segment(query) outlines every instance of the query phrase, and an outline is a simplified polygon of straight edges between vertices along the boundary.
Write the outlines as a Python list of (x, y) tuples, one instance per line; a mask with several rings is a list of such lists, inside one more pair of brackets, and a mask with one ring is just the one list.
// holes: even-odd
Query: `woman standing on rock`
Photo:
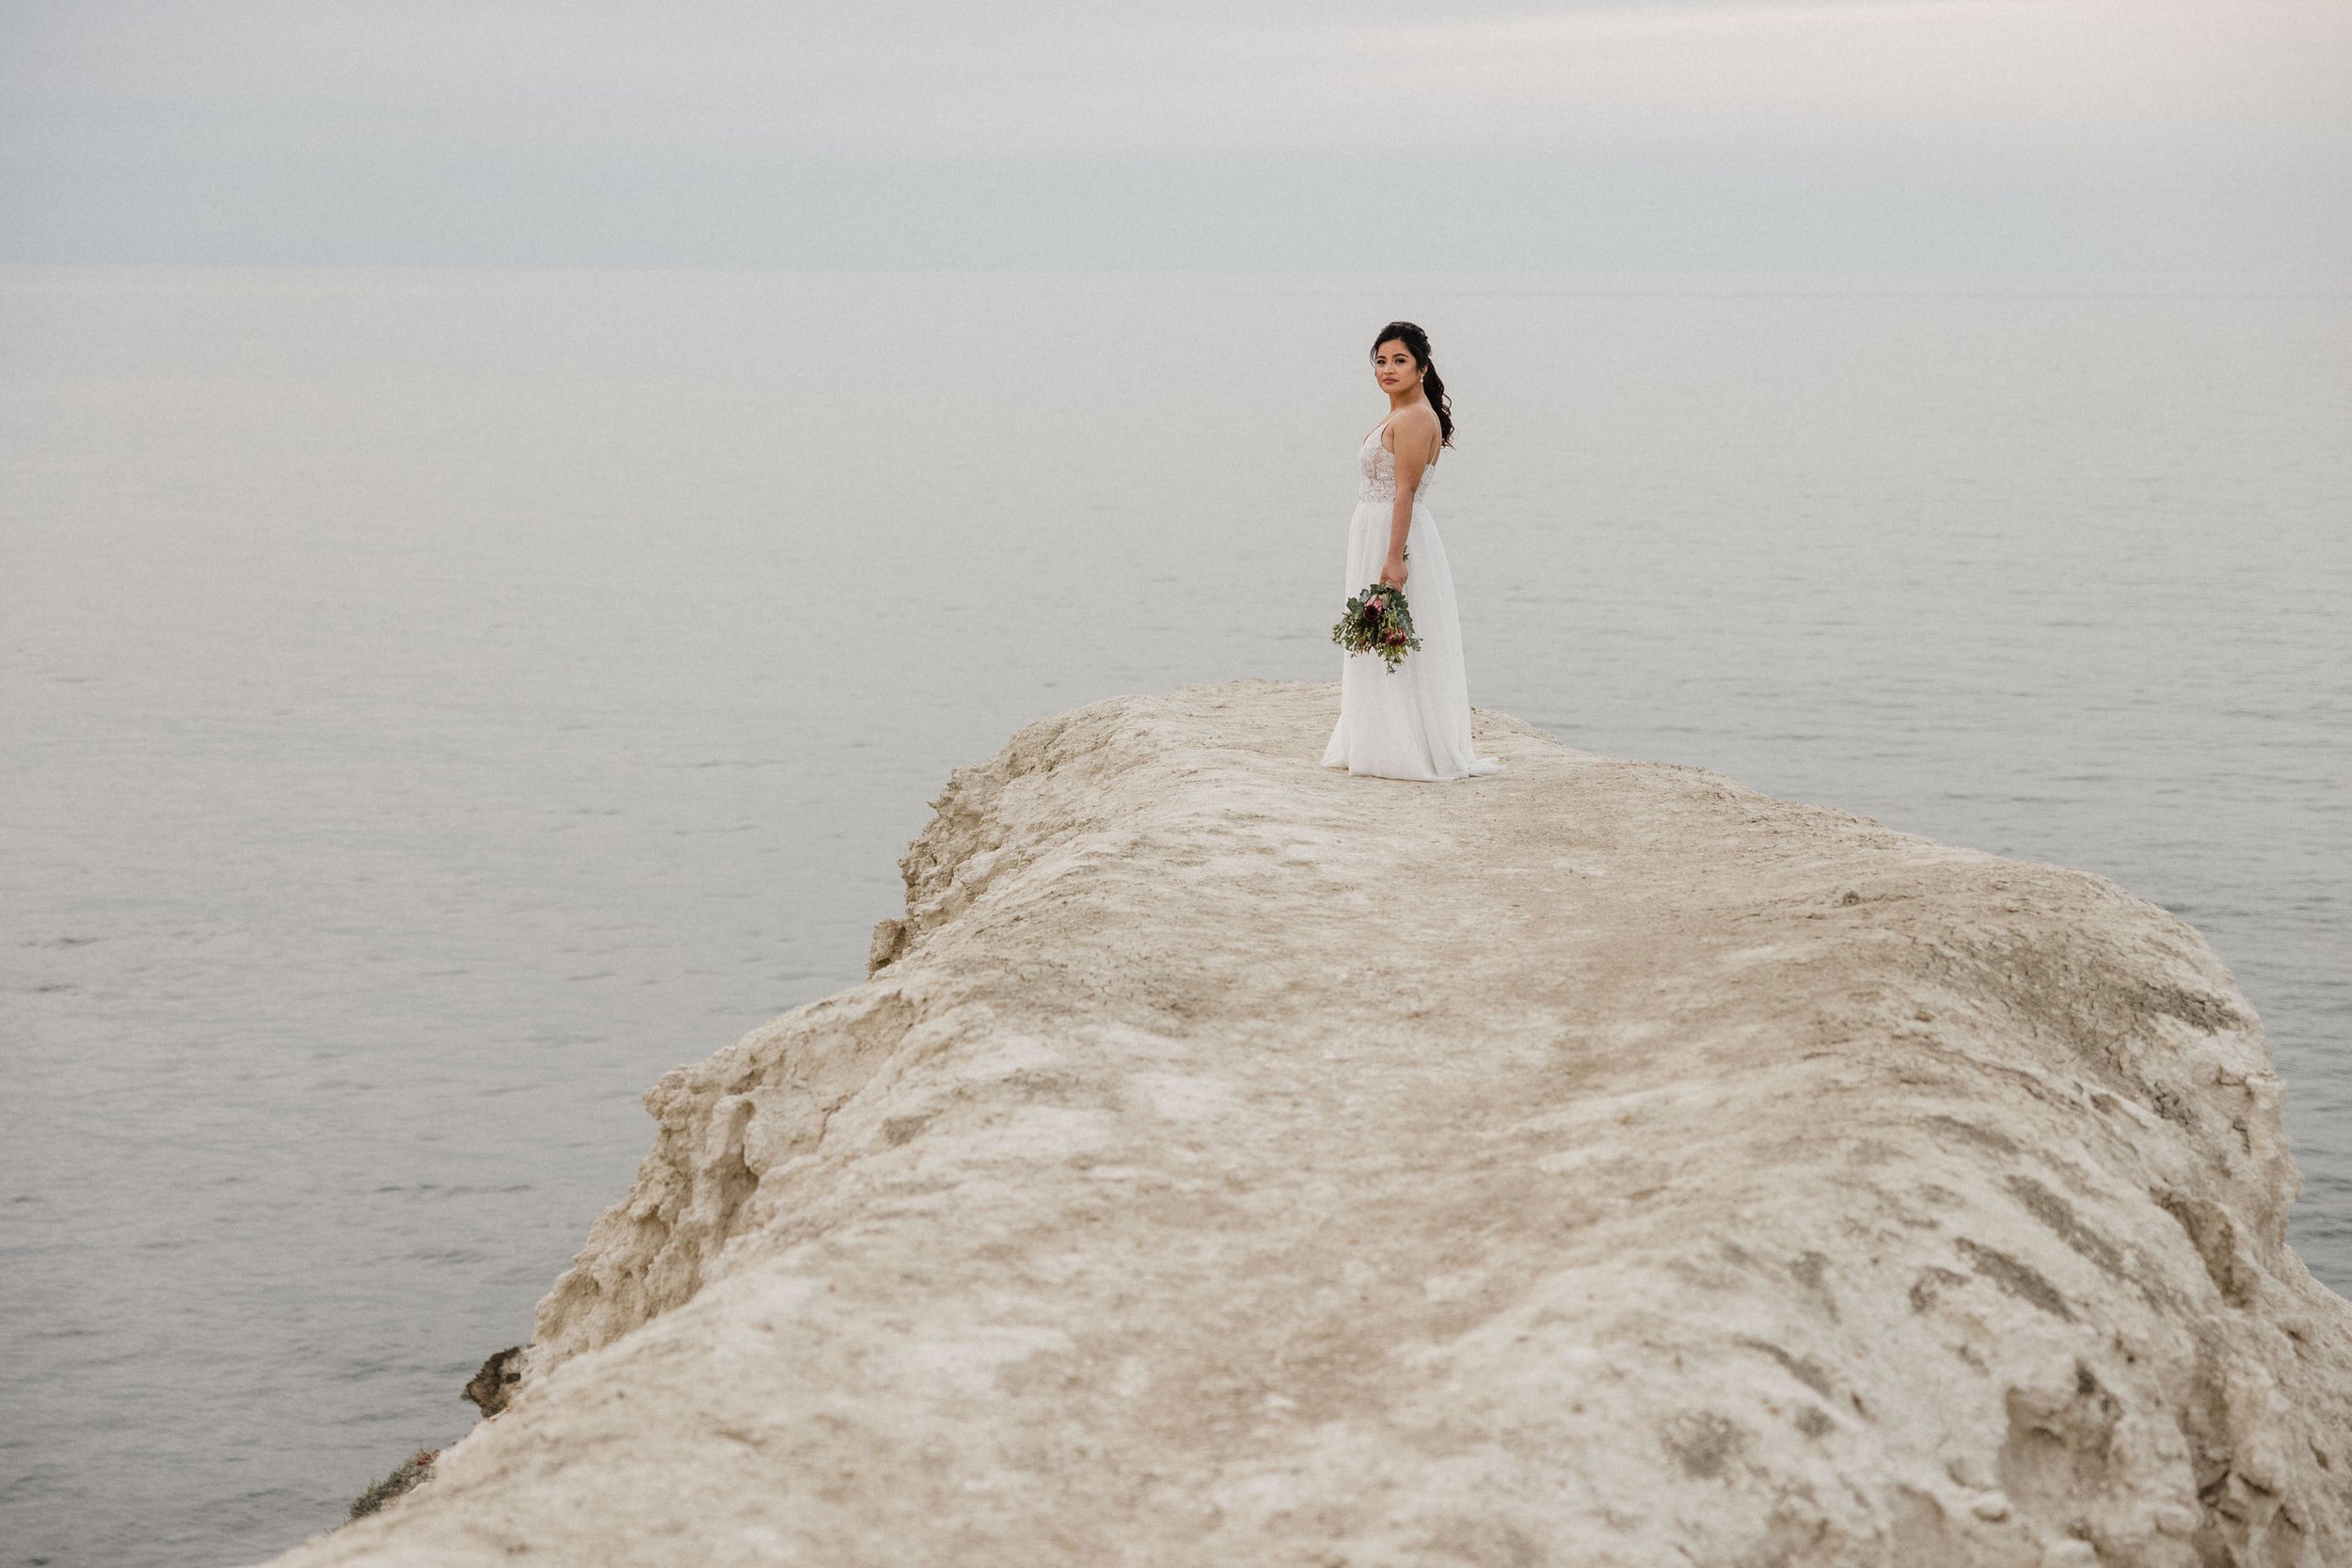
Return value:
[(1392, 669), (1377, 651), (1343, 654), (1340, 716), (1322, 760), (1325, 766), (1391, 778), (1440, 782), (1502, 771), (1501, 759), (1474, 755), (1454, 589), (1442, 542), (1423, 501), (1440, 449), (1452, 445), (1452, 410), (1422, 328), (1409, 322), (1392, 322), (1379, 331), (1371, 356), (1375, 379), (1390, 400), (1390, 415), (1366, 436), (1359, 450), (1360, 483), (1347, 539), (1345, 597), (1377, 581), (1406, 592), (1419, 647)]

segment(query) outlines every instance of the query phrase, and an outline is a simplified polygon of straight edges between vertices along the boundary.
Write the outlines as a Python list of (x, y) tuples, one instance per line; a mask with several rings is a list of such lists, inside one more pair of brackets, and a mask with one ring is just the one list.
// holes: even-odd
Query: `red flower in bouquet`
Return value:
[(1333, 626), (1332, 639), (1349, 653), (1377, 653), (1392, 673), (1408, 652), (1422, 646), (1414, 633), (1408, 604), (1403, 591), (1383, 582), (1374, 582), (1349, 599), (1340, 621)]

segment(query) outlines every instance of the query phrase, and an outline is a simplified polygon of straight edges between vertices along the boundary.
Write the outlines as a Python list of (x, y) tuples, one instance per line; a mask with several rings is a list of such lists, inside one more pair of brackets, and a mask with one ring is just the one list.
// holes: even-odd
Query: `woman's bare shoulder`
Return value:
[(1423, 434), (1439, 430), (1439, 424), (1435, 409), (1425, 401), (1410, 404), (1397, 411), (1391, 418), (1391, 428)]
[(1424, 402), (1409, 405), (1397, 411), (1391, 419), (1391, 451), (1397, 452), (1417, 449), (1434, 451), (1441, 441), (1441, 426), (1433, 407)]

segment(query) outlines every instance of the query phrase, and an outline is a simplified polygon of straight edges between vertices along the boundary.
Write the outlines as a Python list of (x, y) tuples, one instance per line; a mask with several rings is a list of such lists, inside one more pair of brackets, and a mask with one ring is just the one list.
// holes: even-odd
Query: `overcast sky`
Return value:
[(417, 4), (400, 0), (224, 0), (182, 4), (0, 0), (0, 261), (1145, 267), (2352, 271), (2352, 0), (1629, 0), (1488, 7), (1296, 0), (1121, 7), (1100, 0), (857, 0), (835, 7), (669, 0)]

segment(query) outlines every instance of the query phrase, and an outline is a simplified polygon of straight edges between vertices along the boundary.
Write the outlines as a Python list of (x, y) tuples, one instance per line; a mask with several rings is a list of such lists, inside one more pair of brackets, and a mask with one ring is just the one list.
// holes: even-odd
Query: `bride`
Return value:
[(1441, 539), (1424, 500), (1439, 450), (1450, 445), (1454, 427), (1450, 402), (1435, 368), (1426, 333), (1410, 322), (1393, 322), (1380, 330), (1371, 355), (1375, 378), (1391, 402), (1390, 415), (1365, 437), (1359, 451), (1360, 483), (1347, 538), (1345, 598), (1376, 580), (1404, 590), (1421, 647), (1392, 671), (1377, 652), (1343, 654), (1340, 717), (1321, 761), (1361, 774), (1422, 781), (1447, 781), (1502, 771), (1501, 759), (1474, 755), (1454, 590)]

